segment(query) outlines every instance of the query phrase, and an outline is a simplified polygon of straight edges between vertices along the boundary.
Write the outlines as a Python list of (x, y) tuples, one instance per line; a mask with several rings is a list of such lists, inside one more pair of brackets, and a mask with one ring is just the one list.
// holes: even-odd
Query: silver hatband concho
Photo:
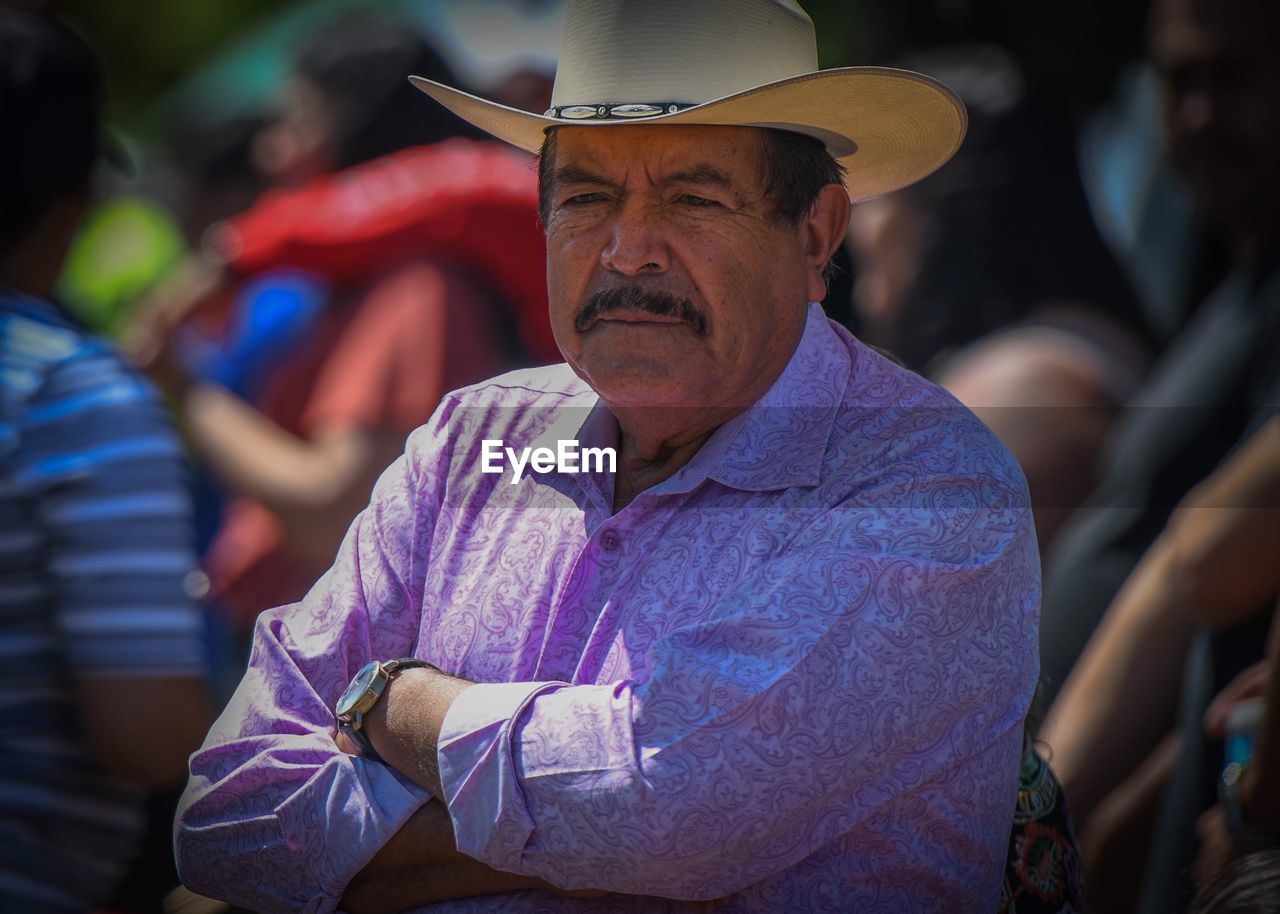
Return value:
[(543, 116), (561, 119), (582, 120), (637, 119), (675, 113), (694, 106), (693, 104), (671, 103), (633, 103), (559, 106), (548, 109)]

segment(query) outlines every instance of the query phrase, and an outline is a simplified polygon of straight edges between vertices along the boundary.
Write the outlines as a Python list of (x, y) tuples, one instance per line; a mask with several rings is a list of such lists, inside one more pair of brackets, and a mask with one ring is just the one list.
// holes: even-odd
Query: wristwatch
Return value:
[(335, 715), (340, 727), (359, 745), (362, 755), (376, 761), (382, 761), (363, 729), (364, 717), (378, 702), (391, 679), (405, 669), (428, 668), (440, 671), (437, 667), (427, 661), (411, 658), (384, 661), (370, 661), (357, 672), (335, 705)]

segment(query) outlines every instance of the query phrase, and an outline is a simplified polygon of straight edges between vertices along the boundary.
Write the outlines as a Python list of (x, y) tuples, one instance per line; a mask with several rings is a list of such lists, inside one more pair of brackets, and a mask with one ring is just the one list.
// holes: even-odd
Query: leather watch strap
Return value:
[[(378, 663), (386, 678), (386, 684), (379, 693), (376, 700), (363, 713), (362, 717), (367, 715), (383, 696), (392, 679), (405, 670), (424, 668), (442, 672), (439, 667), (427, 661), (416, 658), (399, 658)], [(383, 762), (363, 728), (349, 723), (342, 723), (341, 728), (358, 746), (363, 757), (379, 762)]]
[(390, 676), (392, 676), (406, 669), (421, 668), (427, 668), (438, 672), (442, 672), (439, 667), (427, 661), (415, 658), (403, 658), (386, 661), (381, 664), (384, 671)]
[(383, 762), (363, 729), (358, 729), (344, 722), (339, 728), (359, 747), (361, 757), (378, 762)]

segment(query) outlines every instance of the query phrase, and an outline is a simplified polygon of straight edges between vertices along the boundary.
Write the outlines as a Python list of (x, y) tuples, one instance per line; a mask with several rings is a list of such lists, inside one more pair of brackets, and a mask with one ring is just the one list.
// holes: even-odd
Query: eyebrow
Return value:
[[(665, 176), (660, 183), (665, 187), (678, 184), (709, 185), (728, 191), (736, 190), (734, 183), (727, 173), (709, 164), (701, 164)], [(618, 187), (616, 183), (584, 168), (573, 166), (565, 166), (555, 170), (552, 181), (556, 184), (583, 185), (597, 185), (611, 187)]]
[(736, 189), (733, 181), (725, 172), (709, 164), (700, 164), (693, 167), (669, 175), (662, 180), (662, 186), (668, 186), (678, 184), (711, 185), (731, 192)]
[(585, 169), (573, 166), (565, 166), (556, 169), (553, 173), (552, 180), (554, 185), (564, 184), (579, 185), (599, 185), (611, 187), (617, 187), (615, 183), (599, 175)]

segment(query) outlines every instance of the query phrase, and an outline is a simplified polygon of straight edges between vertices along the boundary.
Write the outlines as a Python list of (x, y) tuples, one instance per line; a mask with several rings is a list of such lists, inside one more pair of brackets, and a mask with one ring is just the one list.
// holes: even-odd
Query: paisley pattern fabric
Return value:
[(1084, 888), (1082, 863), (1065, 797), (1050, 766), (1038, 753), (1030, 737), (1025, 736), (1017, 800), (1009, 845), (1005, 877), (998, 914), (1079, 914), (1085, 910)]
[(447, 802), (461, 849), (494, 867), (536, 875), (559, 886), (619, 893), (591, 900), (528, 892), (438, 904), (431, 911), (681, 911), (684, 899), (731, 898), (724, 911), (984, 911), (996, 908), (1016, 789), (1024, 717), (1036, 679), (1039, 567), (1025, 484), (1013, 460), (989, 431), (945, 393), (862, 346), (812, 305), (804, 336), (788, 367), (760, 403), (717, 430), (688, 465), (614, 514), (610, 473), (481, 473), (482, 441), (499, 439), (516, 449), (578, 439), (584, 447), (615, 444), (617, 423), (565, 366), (509, 375), (450, 396), (379, 482), (370, 507), (354, 522), (334, 566), (303, 601), (262, 616), (247, 677), (193, 762), (176, 834), (181, 871), (191, 888), (264, 911), (332, 911), (347, 882), (429, 796), (388, 768), (335, 750), (331, 708), (353, 672), (369, 659), (417, 655), (475, 683), (448, 711), (438, 754)]

